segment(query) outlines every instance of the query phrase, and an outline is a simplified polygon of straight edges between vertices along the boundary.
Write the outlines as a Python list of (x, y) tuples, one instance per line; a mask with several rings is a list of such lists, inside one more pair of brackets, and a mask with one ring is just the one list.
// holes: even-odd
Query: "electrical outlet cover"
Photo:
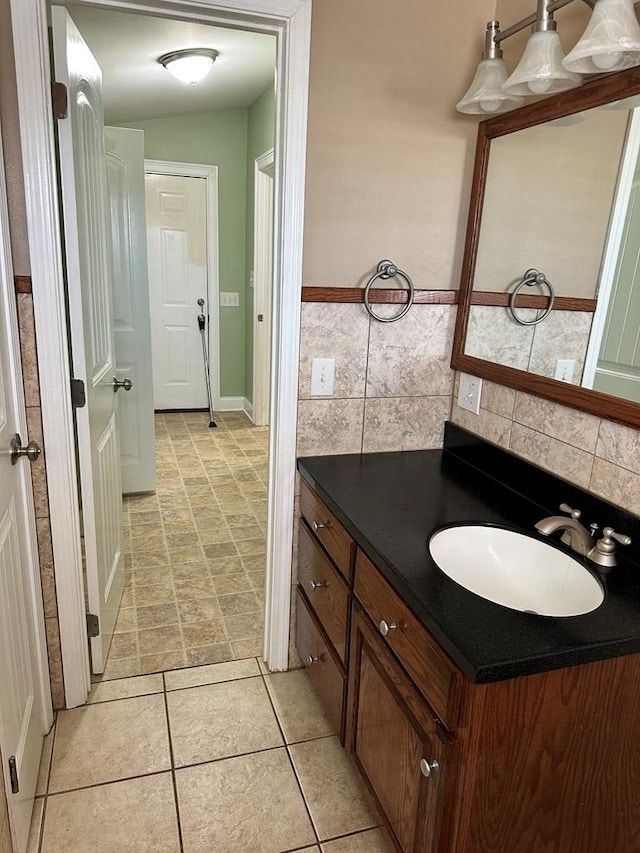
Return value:
[(458, 398), (458, 406), (479, 415), (482, 384), (482, 379), (462, 372), (460, 376)]

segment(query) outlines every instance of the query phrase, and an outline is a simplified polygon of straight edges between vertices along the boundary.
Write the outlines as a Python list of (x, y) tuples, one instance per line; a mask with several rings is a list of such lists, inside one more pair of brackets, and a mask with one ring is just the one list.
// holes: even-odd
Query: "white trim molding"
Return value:
[(218, 201), (218, 169), (216, 165), (154, 160), (145, 158), (145, 174), (157, 174), (173, 176), (202, 178), (206, 181), (207, 267), (207, 309), (209, 317), (207, 343), (209, 358), (209, 367), (214, 411), (220, 408), (220, 321), (219, 298), (219, 234)]
[[(296, 423), (308, 85), (312, 0), (74, 0), (79, 5), (150, 14), (211, 24), (226, 24), (277, 36), (276, 142), (274, 224), (274, 284), (271, 375), (269, 492), (264, 655), (270, 670), (286, 670), (288, 663), (296, 434)], [(69, 388), (70, 373), (52, 113), (50, 99), (50, 73), (46, 0), (11, 0), (11, 7), (35, 315), (57, 593), (66, 702), (68, 708), (85, 702), (90, 685), (85, 616), (72, 410)]]
[[(253, 213), (254, 233), (254, 251), (253, 256), (254, 288), (252, 332), (253, 336), (253, 408), (255, 416), (254, 421), (257, 425), (269, 425), (271, 327), (272, 322), (273, 244), (273, 196), (275, 153), (273, 147), (254, 160), (254, 209)], [(264, 315), (262, 321), (258, 322), (258, 314)]]

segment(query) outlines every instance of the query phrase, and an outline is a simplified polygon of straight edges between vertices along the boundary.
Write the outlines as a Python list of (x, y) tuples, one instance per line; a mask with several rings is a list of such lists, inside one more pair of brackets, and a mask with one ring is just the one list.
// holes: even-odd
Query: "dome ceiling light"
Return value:
[(218, 50), (207, 48), (193, 48), (171, 52), (159, 57), (157, 61), (166, 68), (169, 73), (179, 81), (189, 85), (195, 85), (206, 77), (210, 72), (214, 62), (219, 54)]

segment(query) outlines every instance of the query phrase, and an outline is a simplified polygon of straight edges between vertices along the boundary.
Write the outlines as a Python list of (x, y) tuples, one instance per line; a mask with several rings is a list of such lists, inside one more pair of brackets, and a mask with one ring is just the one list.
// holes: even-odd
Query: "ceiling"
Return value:
[[(276, 38), (269, 35), (94, 8), (71, 5), (67, 8), (102, 69), (105, 120), (112, 123), (249, 107), (268, 86), (273, 84), (276, 58)], [(158, 57), (167, 52), (192, 47), (209, 47), (218, 50), (219, 54), (208, 77), (196, 86), (188, 86), (174, 79), (157, 61)]]

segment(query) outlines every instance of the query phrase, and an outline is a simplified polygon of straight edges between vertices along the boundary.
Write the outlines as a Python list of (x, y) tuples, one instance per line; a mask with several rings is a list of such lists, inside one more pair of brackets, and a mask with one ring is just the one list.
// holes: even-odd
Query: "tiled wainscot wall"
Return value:
[[(444, 424), (450, 414), (454, 374), (450, 367), (456, 305), (414, 304), (406, 316), (396, 322), (384, 323), (371, 318), (362, 304), (319, 302), (306, 302), (302, 304), (297, 456), (426, 449), (442, 447)], [(313, 358), (335, 358), (335, 384), (332, 398), (311, 397), (311, 371)], [(300, 514), (298, 482), (295, 502), (293, 586), (297, 583), (297, 533)], [(375, 310), (381, 317), (391, 317), (399, 311), (398, 306), (376, 305)], [(293, 639), (290, 651), (290, 666), (299, 665)], [(295, 597), (292, 590), (292, 637), (295, 632)]]
[(479, 417), (464, 410), (453, 404), (452, 420), (461, 426), (581, 487), (594, 493), (634, 514), (640, 515), (640, 431), (560, 405), (550, 401), (485, 381), (483, 385)]

